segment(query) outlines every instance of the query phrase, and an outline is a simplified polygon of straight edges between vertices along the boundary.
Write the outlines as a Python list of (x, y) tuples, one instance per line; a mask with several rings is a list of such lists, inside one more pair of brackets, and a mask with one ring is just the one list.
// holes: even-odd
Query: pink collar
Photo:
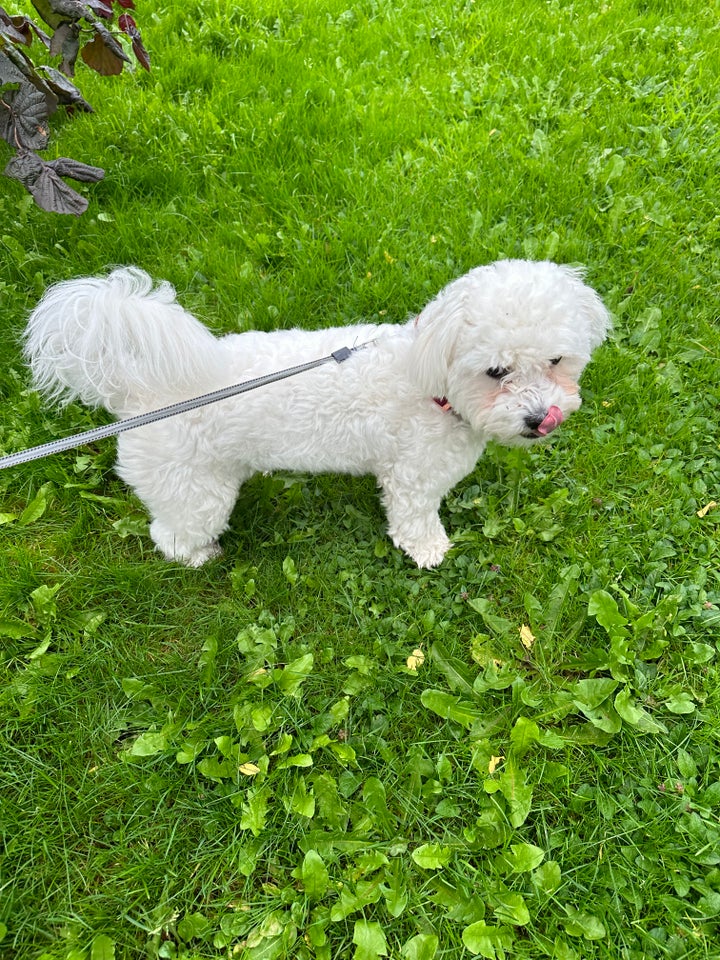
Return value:
[(462, 415), (455, 410), (447, 399), (447, 397), (433, 397), (432, 400), (443, 412), (451, 413), (459, 422), (464, 424), (469, 425)]

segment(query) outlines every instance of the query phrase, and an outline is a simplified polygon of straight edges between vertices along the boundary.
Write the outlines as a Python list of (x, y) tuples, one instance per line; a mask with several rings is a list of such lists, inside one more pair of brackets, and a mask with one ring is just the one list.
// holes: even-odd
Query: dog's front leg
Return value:
[(452, 545), (438, 516), (440, 504), (447, 490), (439, 491), (436, 486), (429, 486), (425, 479), (417, 476), (399, 476), (395, 474), (378, 480), (382, 490), (382, 497), (388, 521), (388, 532), (395, 546), (401, 549), (421, 568), (431, 568), (439, 565)]

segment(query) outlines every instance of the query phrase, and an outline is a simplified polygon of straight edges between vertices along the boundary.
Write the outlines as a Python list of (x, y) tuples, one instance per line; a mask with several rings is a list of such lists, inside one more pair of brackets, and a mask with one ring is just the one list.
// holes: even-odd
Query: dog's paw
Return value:
[(217, 541), (213, 541), (201, 547), (194, 549), (186, 554), (178, 555), (174, 558), (189, 567), (196, 568), (201, 566), (209, 560), (221, 555), (223, 551), (220, 545)]
[(150, 535), (157, 549), (167, 560), (181, 563), (189, 567), (196, 568), (201, 566), (206, 562), (222, 553), (222, 549), (217, 540), (211, 540), (201, 544), (188, 539), (184, 540), (173, 531), (166, 528), (159, 520), (154, 520), (150, 527)]
[(451, 541), (446, 536), (441, 540), (426, 543), (412, 549), (406, 549), (406, 551), (419, 568), (426, 569), (433, 568), (439, 565), (452, 545)]

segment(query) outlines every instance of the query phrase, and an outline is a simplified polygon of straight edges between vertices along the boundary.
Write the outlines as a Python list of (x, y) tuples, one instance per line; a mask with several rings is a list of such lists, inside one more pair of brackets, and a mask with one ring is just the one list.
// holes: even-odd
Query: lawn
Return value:
[(720, 252), (720, 32), (717, 2), (450, 0), (251, 0), (247, 2), (140, 0), (137, 17), (153, 68), (104, 79), (79, 68), (78, 82), (96, 113), (56, 121), (49, 152), (105, 167), (105, 180), (82, 188), (91, 205), (80, 219), (42, 213), (17, 182), (0, 177), (0, 301), (3, 319), (0, 454), (69, 434), (108, 419), (78, 406), (52, 410), (30, 390), (18, 340), (28, 313), (48, 283), (130, 262), (174, 283), (181, 301), (217, 331), (405, 320), (451, 279), (480, 263), (508, 256), (582, 263), (614, 316), (614, 332), (583, 375), (584, 407), (544, 445), (523, 451), (492, 448), (444, 504), (443, 517), (456, 546), (439, 569), (421, 572), (389, 543), (372, 479), (286, 474), (258, 477), (243, 487), (221, 557), (194, 571), (166, 562), (153, 552), (143, 508), (114, 475), (114, 440), (0, 472), (0, 956), (5, 960), (220, 960), (433, 960), (543, 960), (717, 960), (720, 956), (720, 461), (718, 456)]

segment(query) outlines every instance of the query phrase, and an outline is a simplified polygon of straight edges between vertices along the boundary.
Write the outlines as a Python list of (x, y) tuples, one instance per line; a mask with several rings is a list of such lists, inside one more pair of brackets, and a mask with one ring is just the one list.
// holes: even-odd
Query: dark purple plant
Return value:
[[(118, 30), (130, 38), (133, 54), (143, 68), (150, 70), (149, 57), (134, 19), (127, 10), (134, 9), (134, 0), (31, 0), (38, 14), (51, 31), (47, 33), (26, 15), (11, 16), (0, 6), (0, 135), (14, 151), (3, 173), (23, 184), (44, 211), (80, 215), (87, 209), (88, 201), (61, 178), (68, 177), (76, 181), (95, 182), (104, 177), (104, 170), (67, 158), (46, 161), (38, 155), (48, 145), (50, 116), (62, 105), (69, 114), (76, 110), (93, 112), (73, 81), (78, 53), (86, 65), (102, 75), (119, 74), (130, 60), (112, 30)], [(58, 68), (35, 64), (28, 51), (34, 41), (43, 44), (53, 58), (59, 58)], [(116, 19), (115, 4), (122, 10)]]

